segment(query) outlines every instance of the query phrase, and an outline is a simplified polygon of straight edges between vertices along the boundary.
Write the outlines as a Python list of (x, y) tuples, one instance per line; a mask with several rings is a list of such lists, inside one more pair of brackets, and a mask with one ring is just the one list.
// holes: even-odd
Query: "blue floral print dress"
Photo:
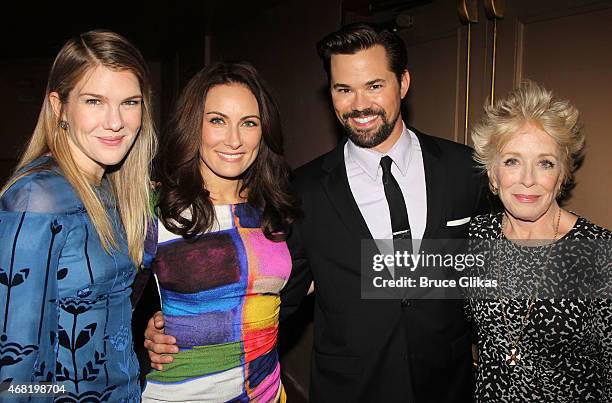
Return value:
[(136, 268), (127, 253), (127, 243), (117, 208), (105, 179), (96, 190), (108, 210), (118, 247), (109, 254), (105, 251), (93, 225), (77, 194), (50, 157), (40, 157), (28, 169), (28, 173), (9, 188), (0, 199), (0, 382), (52, 382), (65, 388), (65, 393), (49, 397), (24, 396), (14, 401), (103, 402), (140, 402), (139, 369), (132, 342), (130, 294)]

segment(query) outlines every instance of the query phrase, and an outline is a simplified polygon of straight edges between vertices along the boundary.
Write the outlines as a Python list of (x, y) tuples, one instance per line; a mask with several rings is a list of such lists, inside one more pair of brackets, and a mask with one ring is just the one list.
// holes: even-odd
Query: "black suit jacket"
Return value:
[[(360, 241), (372, 237), (350, 191), (344, 161), (344, 141), (333, 150), (296, 170), (294, 180), (295, 190), (301, 199), (304, 217), (293, 226), (288, 242), (293, 260), (293, 269), (290, 280), (281, 295), (281, 319), (296, 310), (311, 281), (315, 281), (314, 347), (311, 370), (310, 398), (312, 402), (464, 402), (472, 400), (471, 339), (461, 300), (364, 300), (360, 294)], [(476, 172), (469, 148), (449, 141), (425, 135), (413, 129), (417, 135), (422, 149), (427, 193), (427, 220), (424, 238), (466, 238), (468, 223), (457, 227), (446, 227), (446, 221), (475, 216), (482, 207), (482, 181)]]

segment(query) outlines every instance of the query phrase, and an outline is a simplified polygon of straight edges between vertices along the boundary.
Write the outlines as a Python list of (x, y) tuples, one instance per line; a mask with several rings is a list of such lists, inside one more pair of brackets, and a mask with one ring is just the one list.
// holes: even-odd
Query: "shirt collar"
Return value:
[(399, 138), (389, 151), (383, 154), (375, 150), (356, 146), (350, 139), (347, 143), (347, 156), (354, 162), (373, 180), (377, 180), (380, 164), (380, 159), (386, 155), (390, 156), (402, 175), (406, 176), (410, 160), (411, 133), (403, 122), (403, 131)]

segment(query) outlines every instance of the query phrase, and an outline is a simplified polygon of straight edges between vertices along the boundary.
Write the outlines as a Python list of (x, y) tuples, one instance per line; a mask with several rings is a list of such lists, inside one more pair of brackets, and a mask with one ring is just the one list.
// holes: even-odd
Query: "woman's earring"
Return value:
[(556, 195), (556, 199), (558, 199), (562, 197), (563, 195), (563, 187), (560, 185), (557, 190)]
[(498, 188), (494, 185), (490, 183), (489, 186), (490, 189), (493, 195), (498, 195)]
[(59, 123), (59, 127), (64, 130), (67, 130), (68, 128), (68, 123), (64, 120), (60, 120)]

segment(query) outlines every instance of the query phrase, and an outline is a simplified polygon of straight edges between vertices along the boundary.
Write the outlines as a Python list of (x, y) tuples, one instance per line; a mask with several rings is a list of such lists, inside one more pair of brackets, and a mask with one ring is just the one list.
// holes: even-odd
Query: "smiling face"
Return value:
[(68, 141), (71, 153), (78, 167), (95, 180), (99, 180), (107, 167), (115, 165), (122, 161), (133, 144), (141, 126), (142, 108), (142, 95), (137, 77), (131, 72), (126, 70), (118, 71), (99, 65), (85, 74), (70, 92), (66, 101), (62, 104), (57, 92), (50, 93), (49, 98), (56, 114), (67, 123)]
[(403, 126), (400, 118), (400, 109), (401, 101), (406, 94), (409, 86), (409, 76), (407, 70), (403, 74), (399, 83), (395, 73), (390, 70), (385, 48), (379, 44), (368, 49), (359, 51), (354, 54), (335, 54), (331, 56), (330, 66), (332, 99), (336, 115), (350, 138), (356, 145), (366, 148), (373, 148), (381, 152), (386, 152), (397, 140), (401, 134)]
[(257, 157), (260, 142), (262, 137), (261, 118), (257, 100), (251, 91), (245, 86), (241, 84), (224, 84), (212, 87), (207, 93), (204, 108), (200, 154), (202, 175), (208, 187), (221, 180), (237, 180), (250, 167)]
[(560, 150), (555, 140), (544, 131), (530, 124), (526, 124), (508, 142), (502, 149), (495, 159), (493, 165), (488, 172), (492, 185), (498, 188), (500, 198), (507, 213), (518, 220), (534, 222), (547, 215), (554, 214), (556, 210), (556, 196), (563, 180)]

